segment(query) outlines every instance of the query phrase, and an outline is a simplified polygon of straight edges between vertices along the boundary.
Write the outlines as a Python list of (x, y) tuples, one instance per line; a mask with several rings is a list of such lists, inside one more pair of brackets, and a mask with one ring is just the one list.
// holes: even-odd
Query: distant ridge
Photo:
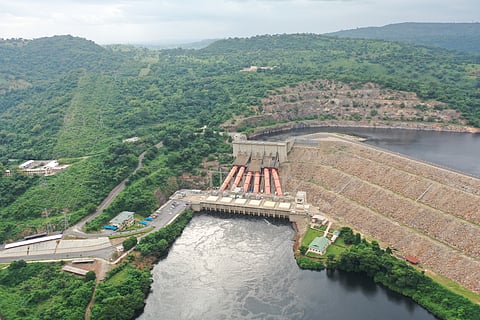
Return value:
[(167, 42), (161, 43), (163, 42), (155, 43), (145, 43), (133, 44), (137, 47), (142, 47), (154, 50), (165, 49), (174, 49), (178, 48), (187, 49), (201, 49), (220, 39), (204, 39), (204, 40), (189, 42)]
[(391, 24), (380, 27), (369, 27), (346, 30), (326, 34), (324, 35), (334, 36), (342, 38), (354, 38), (375, 39), (438, 47), (472, 53), (480, 53), (480, 23), (418, 23), (409, 22), (405, 23)]
[[(59, 35), (51, 37), (44, 37), (31, 40), (19, 39), (0, 39), (0, 82), (6, 76), (7, 80), (16, 79), (21, 79), (26, 81), (52, 79), (59, 75), (76, 69), (80, 69), (100, 71), (111, 70), (113, 63), (119, 59), (112, 55), (109, 51), (90, 40), (69, 35)], [(0, 93), (3, 87), (0, 83)]]

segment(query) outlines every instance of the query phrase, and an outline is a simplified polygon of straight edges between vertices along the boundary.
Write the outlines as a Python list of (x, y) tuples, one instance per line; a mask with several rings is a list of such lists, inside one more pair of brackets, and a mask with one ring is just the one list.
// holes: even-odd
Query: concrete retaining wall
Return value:
[(287, 161), (287, 142), (275, 142), (253, 141), (233, 141), (233, 154), (236, 158), (239, 153), (245, 153), (254, 155), (259, 154), (263, 157), (264, 154), (268, 155), (278, 153), (280, 163)]

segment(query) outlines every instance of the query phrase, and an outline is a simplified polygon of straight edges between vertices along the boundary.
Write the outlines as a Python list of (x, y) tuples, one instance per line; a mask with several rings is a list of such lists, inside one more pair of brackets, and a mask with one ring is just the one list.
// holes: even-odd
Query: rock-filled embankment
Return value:
[(425, 268), (445, 276), (457, 282), (475, 292), (480, 293), (480, 205), (480, 179), (464, 175), (353, 142), (341, 139), (328, 139), (319, 141), (318, 145), (309, 146), (295, 145), (288, 157), (288, 162), (283, 164), (280, 171), (287, 191), (300, 190), (307, 191), (309, 202), (319, 207), (321, 211), (345, 224), (352, 226), (366, 235), (377, 239), (386, 246), (398, 250), (400, 254), (417, 256)]

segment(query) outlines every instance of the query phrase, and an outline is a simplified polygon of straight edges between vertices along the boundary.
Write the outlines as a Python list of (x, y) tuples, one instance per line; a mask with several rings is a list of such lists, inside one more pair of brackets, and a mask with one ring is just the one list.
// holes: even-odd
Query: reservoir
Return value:
[(454, 170), (478, 177), (480, 177), (480, 140), (480, 134), (427, 131), (400, 129), (366, 128), (324, 128), (312, 128), (300, 129), (289, 132), (276, 135), (264, 136), (262, 140), (281, 141), (293, 137), (297, 137), (318, 132), (333, 132), (358, 136), (367, 139), (365, 143), (373, 146), (382, 148), (387, 150)]
[[(288, 222), (274, 221), (261, 218), (251, 218), (201, 214), (195, 216), (180, 238), (174, 244), (168, 256), (157, 264), (153, 270), (152, 292), (147, 299), (145, 311), (138, 319), (357, 319), (436, 319), (411, 300), (386, 290), (360, 275), (325, 271), (319, 272), (300, 270), (296, 265), (292, 250), (293, 230)], [(480, 176), (480, 169), (476, 160), (480, 155), (480, 136), (476, 135), (403, 130), (373, 129), (349, 129), (337, 130), (346, 133), (353, 133), (368, 139), (367, 143), (423, 160), (435, 163), (474, 175)], [(317, 129), (290, 133), (286, 136), (311, 133), (320, 131)], [(278, 139), (286, 139), (285, 134)], [(329, 128), (324, 131), (335, 131)]]

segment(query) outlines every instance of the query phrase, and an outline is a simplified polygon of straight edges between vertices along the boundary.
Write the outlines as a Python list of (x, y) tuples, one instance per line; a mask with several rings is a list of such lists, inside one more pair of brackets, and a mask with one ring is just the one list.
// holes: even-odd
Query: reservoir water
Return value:
[[(174, 244), (168, 256), (154, 267), (152, 291), (147, 300), (145, 310), (139, 319), (143, 320), (158, 319), (367, 319), (436, 319), (432, 315), (409, 299), (389, 291), (360, 275), (325, 271), (319, 272), (300, 270), (295, 263), (292, 250), (294, 232), (289, 223), (258, 218), (251, 218), (200, 214), (195, 216), (182, 235)], [(480, 158), (480, 135), (475, 135), (401, 130), (367, 129), (341, 129), (345, 133), (354, 133), (369, 139), (367, 143), (475, 175), (480, 176), (478, 161), (472, 161)], [(313, 131), (291, 132), (288, 136), (318, 132), (318, 128)], [(286, 139), (282, 136), (267, 139)], [(330, 128), (324, 131), (334, 131)]]
[(286, 133), (262, 137), (262, 140), (283, 141), (291, 137), (300, 136), (311, 134), (318, 132), (334, 132), (358, 136), (367, 139), (365, 143), (428, 162), (475, 176), (480, 178), (480, 134), (426, 131), (399, 129), (365, 128), (308, 128), (293, 131)]

